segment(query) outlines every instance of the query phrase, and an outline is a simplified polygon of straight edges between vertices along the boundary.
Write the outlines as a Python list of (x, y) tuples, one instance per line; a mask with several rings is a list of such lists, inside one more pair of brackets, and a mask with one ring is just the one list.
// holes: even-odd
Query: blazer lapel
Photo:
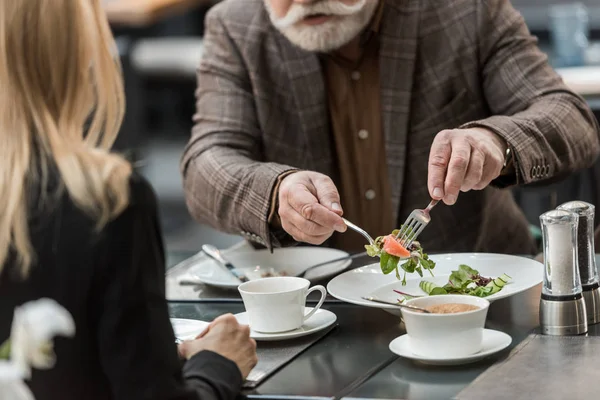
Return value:
[[(326, 97), (324, 80), (320, 63), (317, 55), (303, 50), (291, 44), (283, 35), (276, 33), (278, 44), (282, 57), (283, 68), (289, 81), (289, 90), (294, 102), (294, 112), (298, 117), (300, 128), (305, 138), (307, 151), (304, 157), (304, 163), (301, 167), (308, 168), (329, 175), (333, 172), (333, 160), (330, 142), (328, 108)], [(287, 130), (295, 127), (282, 127)]]
[[(387, 1), (379, 37), (380, 44), (379, 63), (383, 128), (385, 134), (388, 171), (392, 192), (392, 203), (395, 221), (397, 221), (405, 175), (406, 163), (406, 151), (410, 114), (410, 109), (414, 70), (417, 55), (420, 0), (402, 0), (400, 1)], [(426, 176), (424, 176), (423, 184), (426, 184)]]

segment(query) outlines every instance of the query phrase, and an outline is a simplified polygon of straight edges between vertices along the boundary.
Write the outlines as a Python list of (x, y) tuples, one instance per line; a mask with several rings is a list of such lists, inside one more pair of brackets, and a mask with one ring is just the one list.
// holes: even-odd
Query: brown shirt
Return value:
[[(323, 68), (327, 90), (330, 121), (334, 142), (338, 169), (337, 184), (345, 217), (363, 228), (374, 237), (390, 233), (395, 227), (396, 223), (393, 219), (390, 187), (386, 159), (385, 139), (382, 126), (382, 117), (380, 100), (378, 30), (380, 24), (383, 0), (371, 25), (363, 35), (363, 41), (359, 58), (351, 61), (333, 53), (323, 58)], [(342, 234), (334, 233), (331, 246), (352, 252), (362, 251), (366, 243), (363, 237), (353, 232)]]

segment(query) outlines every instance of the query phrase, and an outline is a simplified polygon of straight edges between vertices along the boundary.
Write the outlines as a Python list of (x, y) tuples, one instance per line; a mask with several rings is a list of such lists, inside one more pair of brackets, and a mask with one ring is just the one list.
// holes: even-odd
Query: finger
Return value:
[(210, 329), (210, 325), (209, 325), (201, 332), (194, 338), (196, 339), (200, 339), (204, 337), (209, 333)]
[(476, 185), (480, 184), (483, 175), (483, 171), (485, 158), (484, 154), (478, 149), (472, 149), (465, 177), (460, 189), (463, 193), (473, 189)]
[(183, 343), (180, 343), (177, 347), (178, 354), (180, 358), (186, 359), (187, 357), (184, 355), (186, 354), (183, 345), (182, 347)]
[(220, 323), (229, 324), (237, 324), (237, 320), (234, 315), (230, 313), (226, 313), (219, 316), (213, 320), (212, 324)]
[(315, 236), (330, 235), (334, 232), (332, 228), (323, 226), (313, 221), (307, 219), (292, 208), (288, 206), (288, 208), (283, 210), (284, 217), (288, 221), (297, 228), (309, 236)]
[(284, 221), (282, 219), (282, 226), (286, 232), (292, 236), (296, 242), (303, 242), (317, 245), (321, 244), (330, 237), (333, 231), (329, 231), (331, 233), (320, 236), (310, 236), (305, 233), (300, 229), (292, 222), (288, 219)]
[(341, 204), (339, 193), (333, 181), (327, 176), (323, 175), (318, 178), (311, 180), (316, 191), (316, 196), (320, 204), (337, 214), (341, 216), (343, 214), (343, 210)]
[(448, 169), (445, 181), (444, 192), (444, 202), (448, 205), (452, 205), (456, 202), (459, 192), (464, 180), (470, 160), (471, 150), (470, 144), (465, 139), (460, 139), (452, 144), (452, 153), (448, 165)]
[(288, 220), (284, 221), (282, 219), (282, 226), (287, 233), (294, 238), (295, 241), (307, 243), (315, 245), (319, 245), (325, 242), (331, 235), (333, 232), (332, 230), (329, 234), (318, 236), (310, 236), (306, 234), (292, 223)]
[(318, 202), (316, 197), (305, 188), (294, 191), (293, 195), (288, 197), (289, 205), (305, 219), (339, 232), (343, 232), (346, 230), (346, 226), (340, 216), (327, 208)]
[(442, 131), (436, 135), (431, 146), (428, 164), (428, 189), (431, 197), (436, 200), (441, 200), (444, 196), (445, 178), (446, 178), (448, 163), (449, 163), (452, 150), (450, 140), (450, 135), (449, 131)]
[(480, 184), (477, 185), (473, 188), (476, 190), (480, 190), (484, 189), (495, 179), (499, 176), (502, 170), (503, 166), (503, 160), (501, 159), (488, 156), (484, 164), (483, 168), (483, 172)]
[(183, 359), (188, 359), (190, 358), (190, 354), (192, 350), (190, 347), (191, 343), (191, 341), (184, 341), (177, 346), (180, 357), (185, 358)]
[(241, 325), (240, 327), (240, 331), (242, 335), (246, 338), (249, 338), (250, 336), (250, 329), (249, 325)]
[(214, 319), (209, 326), (209, 331), (217, 331), (221, 333), (226, 332), (231, 332), (239, 325), (236, 318), (231, 313), (227, 313), (220, 316)]
[(331, 236), (334, 231), (330, 228), (324, 227), (312, 221), (307, 220), (296, 211), (288, 205), (281, 205), (280, 210), (281, 224), (283, 229), (294, 238), (297, 242), (304, 242), (312, 244), (321, 244)]

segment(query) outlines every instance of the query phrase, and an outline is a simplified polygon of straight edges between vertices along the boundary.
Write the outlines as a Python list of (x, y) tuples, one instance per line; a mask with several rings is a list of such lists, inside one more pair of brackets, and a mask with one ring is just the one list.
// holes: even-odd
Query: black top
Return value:
[(54, 299), (72, 314), (76, 326), (75, 338), (56, 338), (55, 343), (57, 362), (52, 370), (34, 370), (30, 385), (37, 400), (154, 399), (234, 399), (241, 389), (242, 377), (235, 363), (215, 353), (205, 351), (196, 355), (184, 364), (179, 359), (165, 299), (164, 256), (155, 195), (147, 182), (135, 174), (131, 179), (131, 201), (127, 209), (100, 232), (94, 232), (94, 222), (73, 204), (66, 193), (49, 208), (30, 217), (30, 235), (37, 259), (27, 280), (17, 279), (14, 269), (8, 263), (0, 277), (0, 343), (9, 337), (14, 308), (24, 302), (45, 297)]

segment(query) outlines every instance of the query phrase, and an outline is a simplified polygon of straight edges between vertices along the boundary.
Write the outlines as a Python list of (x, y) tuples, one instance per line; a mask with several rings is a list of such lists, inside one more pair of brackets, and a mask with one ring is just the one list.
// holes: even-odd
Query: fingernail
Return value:
[(457, 199), (458, 198), (454, 195), (448, 195), (446, 199), (447, 199), (447, 203), (451, 204), (451, 205), (455, 203)]
[(336, 224), (334, 227), (334, 229), (338, 232), (342, 233), (346, 231), (347, 228), (345, 224), (341, 223), (343, 224)]
[(442, 189), (438, 187), (435, 187), (433, 191), (433, 196), (437, 198), (442, 198), (444, 194), (443, 193)]
[(331, 204), (331, 206), (332, 210), (336, 211), (340, 211), (342, 210), (340, 204), (335, 202)]

